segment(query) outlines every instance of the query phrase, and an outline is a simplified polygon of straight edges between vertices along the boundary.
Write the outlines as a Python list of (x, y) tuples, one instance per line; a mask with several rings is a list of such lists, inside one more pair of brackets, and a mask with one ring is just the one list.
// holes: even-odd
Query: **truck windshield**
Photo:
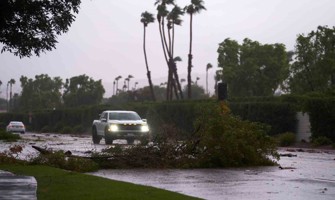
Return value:
[(139, 114), (133, 113), (109, 113), (109, 119), (112, 120), (141, 120), (141, 118), (137, 115)]

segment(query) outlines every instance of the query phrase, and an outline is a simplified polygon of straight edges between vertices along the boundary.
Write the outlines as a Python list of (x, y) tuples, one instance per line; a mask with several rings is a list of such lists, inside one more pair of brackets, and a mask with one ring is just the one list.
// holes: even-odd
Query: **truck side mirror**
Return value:
[(147, 119), (142, 119), (143, 122), (147, 122)]
[(106, 118), (102, 118), (101, 121), (103, 122), (107, 122), (107, 119)]

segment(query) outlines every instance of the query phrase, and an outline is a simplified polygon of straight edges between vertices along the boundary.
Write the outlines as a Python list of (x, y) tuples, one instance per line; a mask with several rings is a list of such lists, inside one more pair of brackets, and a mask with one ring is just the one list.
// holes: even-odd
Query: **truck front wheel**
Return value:
[(93, 127), (92, 130), (92, 139), (94, 144), (99, 144), (101, 139), (101, 136), (98, 136), (97, 132), (96, 127)]
[(105, 134), (105, 143), (108, 144), (113, 144), (113, 138), (107, 134)]
[(113, 144), (113, 142), (114, 138), (110, 135), (107, 129), (107, 126), (105, 129), (105, 138), (104, 136), (105, 140), (105, 143), (108, 144)]

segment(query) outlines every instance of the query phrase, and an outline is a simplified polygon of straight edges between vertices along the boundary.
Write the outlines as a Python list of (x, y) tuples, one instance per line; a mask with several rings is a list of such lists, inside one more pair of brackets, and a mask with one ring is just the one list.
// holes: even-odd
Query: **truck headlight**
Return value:
[(117, 125), (115, 124), (113, 124), (109, 126), (109, 131), (111, 132), (115, 132), (119, 130)]
[(141, 132), (149, 132), (149, 127), (146, 123), (145, 125), (142, 125), (141, 130)]

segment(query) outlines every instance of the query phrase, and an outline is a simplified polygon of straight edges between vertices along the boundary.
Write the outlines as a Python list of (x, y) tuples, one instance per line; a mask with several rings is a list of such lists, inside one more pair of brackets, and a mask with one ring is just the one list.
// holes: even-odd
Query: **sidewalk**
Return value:
[(16, 175), (8, 172), (2, 171), (0, 169), (0, 200), (37, 200), (36, 193), (37, 187), (37, 183), (34, 177)]

